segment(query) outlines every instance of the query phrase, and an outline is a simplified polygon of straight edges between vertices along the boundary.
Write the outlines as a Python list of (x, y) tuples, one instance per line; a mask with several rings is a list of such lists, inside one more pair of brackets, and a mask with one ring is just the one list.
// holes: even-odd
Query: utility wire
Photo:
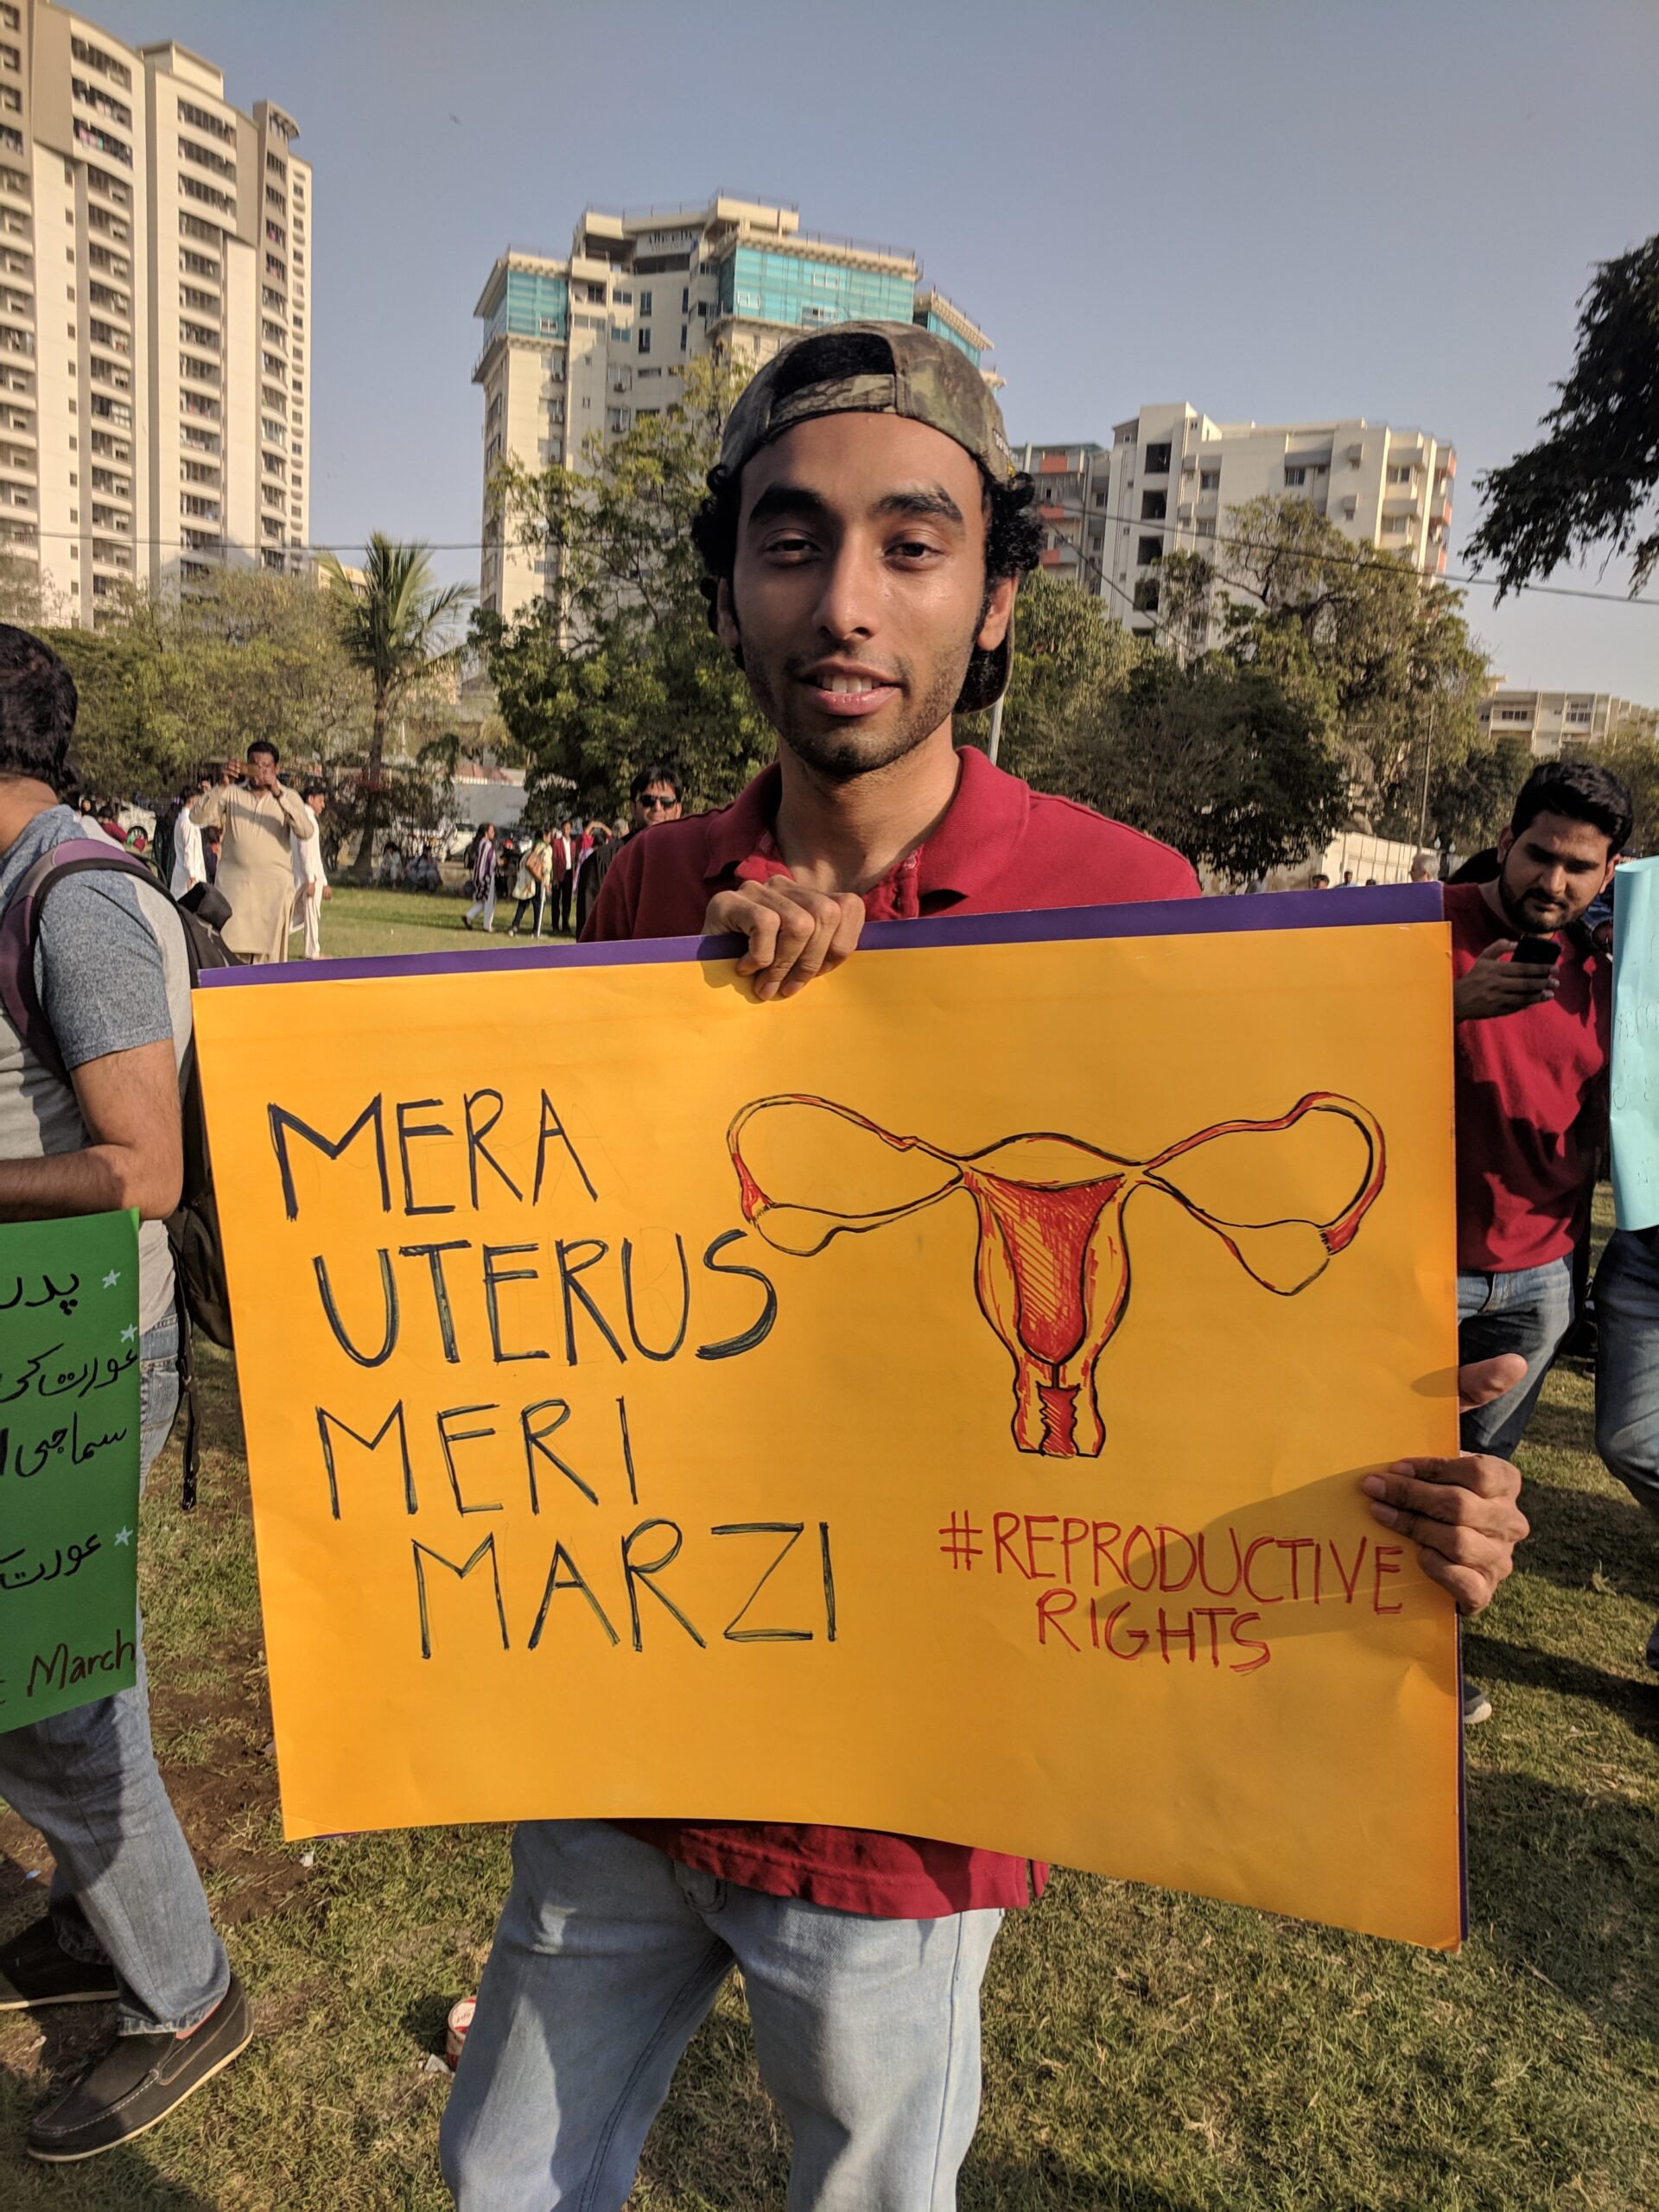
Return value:
[[(172, 548), (187, 558), (202, 551), (211, 555), (227, 550), (250, 556), (265, 551), (347, 556), (361, 553), (368, 539), (309, 543), (303, 547), (251, 544), (245, 546), (192, 548), (175, 537), (132, 537), (123, 534), (105, 540), (136, 549)], [(1580, 588), (1531, 582), (1510, 587), (1514, 592), (1584, 600), (1651, 612), (1659, 610), (1659, 599)], [(1349, 554), (1329, 550), (1309, 556), (1320, 562), (1358, 568), (1375, 566), (1379, 558), (1392, 558), (1383, 548), (1370, 547)], [(1426, 582), (1497, 591), (1497, 579), (1467, 574), (1428, 575), (1412, 565), (1409, 572)], [(0, 553), (39, 540), (76, 542), (99, 534), (93, 530), (47, 531), (35, 528), (29, 539), (0, 540)], [(500, 541), (421, 541), (423, 550), (434, 552), (517, 550)], [(1149, 531), (1158, 526), (1143, 518), (1124, 516), (1108, 510), (1077, 510), (1077, 518), (1129, 524)], [(1174, 547), (1173, 550), (1192, 550), (1210, 545), (1236, 547), (1255, 542), (1229, 534), (1200, 540), (1200, 548)], [(1132, 594), (1109, 575), (1094, 555), (1087, 556), (1103, 583), (1132, 601)], [(1229, 579), (1218, 575), (1217, 582), (1226, 587)]]

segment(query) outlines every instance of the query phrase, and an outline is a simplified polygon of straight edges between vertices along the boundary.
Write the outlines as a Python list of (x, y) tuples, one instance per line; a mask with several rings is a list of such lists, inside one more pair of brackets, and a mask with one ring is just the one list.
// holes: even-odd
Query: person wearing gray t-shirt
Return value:
[[(153, 1760), (142, 1647), (135, 1688), (0, 1734), (0, 1797), (43, 1833), (55, 1860), (48, 1914), (0, 1946), (0, 2011), (75, 2001), (116, 2001), (118, 2034), (29, 2126), (26, 2148), (37, 2159), (64, 2163), (112, 2149), (153, 2126), (245, 2049), (252, 2031), (246, 1999), (213, 1927), (200, 1877)], [(35, 988), (68, 1079), (45, 1065), (0, 1011), (0, 1220), (48, 1220), (134, 1207), (139, 1211), (142, 1465), (145, 1472), (166, 1441), (179, 1401), (179, 1328), (165, 1219), (179, 1201), (183, 1163), (178, 1070), (190, 1036), (189, 971), (181, 925), (167, 896), (129, 874), (91, 869), (63, 880), (41, 910), (35, 960)], [(90, 828), (61, 798), (75, 786), (70, 749), (77, 703), (75, 687), (56, 655), (29, 632), (0, 624), (0, 913), (41, 858)]]

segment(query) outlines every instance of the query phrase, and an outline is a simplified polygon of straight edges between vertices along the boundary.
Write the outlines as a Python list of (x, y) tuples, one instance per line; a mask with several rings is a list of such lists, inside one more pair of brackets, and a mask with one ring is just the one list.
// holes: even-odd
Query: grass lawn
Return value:
[[(1590, 1452), (1591, 1377), (1571, 1365), (1554, 1376), (1522, 1459), (1535, 1540), (1470, 1643), (1470, 1665), (1497, 1709), (1470, 1744), (1472, 1941), (1452, 1960), (1142, 1888), (1062, 1872), (1039, 1909), (1009, 1918), (986, 1986), (986, 2108), (960, 2198), (970, 2212), (1652, 2212), (1659, 2190), (1659, 1689), (1641, 1669), (1641, 1646), (1659, 1605), (1659, 1540)], [(96, 2008), (70, 2008), (0, 2020), (0, 2203), (10, 2212), (443, 2212), (435, 2139), (447, 2081), (423, 2070), (454, 1997), (474, 1989), (507, 1875), (504, 1832), (450, 1829), (287, 1847), (279, 1840), (246, 1488), (229, 1361), (209, 1354), (209, 1441), (198, 1513), (179, 1511), (175, 1447), (159, 1462), (144, 1509), (143, 1566), (159, 1754), (257, 2019), (257, 2042), (233, 2069), (138, 2145), (83, 2166), (42, 2170), (21, 2153), (26, 2117), (107, 2020)], [(741, 1996), (731, 1988), (695, 2044), (647, 2153), (635, 2212), (741, 2212), (782, 2204), (787, 2145), (757, 2080)], [(45, 1882), (38, 1837), (0, 1813), (0, 1931), (39, 1910)]]
[[(515, 941), (506, 935), (516, 906), (511, 899), (498, 903), (493, 933), (467, 932), (461, 920), (471, 900), (451, 893), (425, 893), (361, 887), (338, 882), (322, 909), (320, 939), (324, 957), (359, 957), (374, 955), (461, 950), (465, 945), (509, 951)], [(518, 945), (530, 945), (528, 915)], [(301, 941), (296, 935), (290, 941), (296, 958)]]

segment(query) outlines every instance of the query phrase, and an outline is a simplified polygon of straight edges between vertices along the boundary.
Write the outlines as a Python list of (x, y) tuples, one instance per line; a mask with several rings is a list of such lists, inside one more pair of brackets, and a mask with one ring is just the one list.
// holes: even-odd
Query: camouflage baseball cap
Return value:
[[(718, 460), (709, 478), (711, 491), (734, 481), (757, 451), (800, 422), (838, 413), (885, 413), (922, 423), (955, 441), (979, 463), (993, 484), (1007, 483), (1017, 470), (995, 398), (975, 364), (951, 343), (916, 325), (850, 322), (793, 340), (761, 367), (739, 397), (726, 423)], [(989, 650), (976, 647), (955, 710), (964, 713), (989, 709), (1006, 690), (1011, 669), (1013, 620), (1001, 645)]]
[(955, 441), (979, 462), (994, 483), (1007, 480), (1016, 471), (1000, 410), (979, 369), (957, 346), (917, 325), (851, 322), (794, 340), (760, 369), (737, 400), (728, 420), (712, 483), (734, 479), (754, 453), (800, 422), (839, 412), (887, 413), (925, 423)]

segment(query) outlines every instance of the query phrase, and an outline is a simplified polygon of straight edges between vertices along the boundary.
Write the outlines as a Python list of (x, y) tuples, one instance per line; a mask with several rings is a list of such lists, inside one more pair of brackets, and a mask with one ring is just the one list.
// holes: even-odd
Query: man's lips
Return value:
[(873, 714), (898, 695), (899, 687), (869, 671), (815, 671), (798, 679), (815, 705), (823, 712), (836, 718), (859, 718)]

